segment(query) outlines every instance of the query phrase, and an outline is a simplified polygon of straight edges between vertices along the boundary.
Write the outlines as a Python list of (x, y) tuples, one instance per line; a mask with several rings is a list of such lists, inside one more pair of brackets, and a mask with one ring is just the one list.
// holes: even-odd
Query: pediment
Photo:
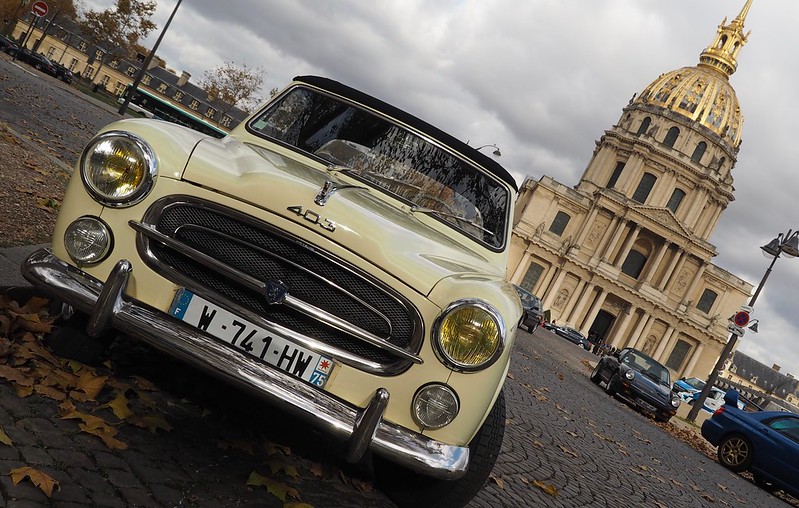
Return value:
[(693, 236), (692, 232), (681, 224), (677, 219), (673, 212), (669, 209), (664, 207), (640, 206), (634, 206), (633, 209), (641, 215), (678, 234), (689, 238)]

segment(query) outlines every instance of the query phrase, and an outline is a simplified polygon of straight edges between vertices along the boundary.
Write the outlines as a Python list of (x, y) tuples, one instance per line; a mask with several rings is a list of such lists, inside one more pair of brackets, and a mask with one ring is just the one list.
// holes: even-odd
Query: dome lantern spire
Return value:
[(721, 72), (727, 79), (737, 70), (737, 56), (741, 49), (746, 43), (751, 32), (744, 34), (744, 22), (752, 4), (752, 0), (747, 0), (741, 11), (735, 19), (728, 24), (726, 17), (722, 22), (711, 45), (700, 54), (700, 65)]

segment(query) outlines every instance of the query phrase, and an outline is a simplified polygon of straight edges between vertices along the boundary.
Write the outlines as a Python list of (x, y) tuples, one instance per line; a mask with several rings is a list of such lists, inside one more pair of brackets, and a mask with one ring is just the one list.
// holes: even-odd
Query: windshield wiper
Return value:
[(436, 214), (445, 217), (452, 218), (465, 223), (478, 229), (490, 236), (494, 236), (495, 233), (485, 228), (476, 222), (459, 215), (446, 212), (434, 209), (414, 205), (410, 209), (411, 212), (416, 212), (432, 214)]

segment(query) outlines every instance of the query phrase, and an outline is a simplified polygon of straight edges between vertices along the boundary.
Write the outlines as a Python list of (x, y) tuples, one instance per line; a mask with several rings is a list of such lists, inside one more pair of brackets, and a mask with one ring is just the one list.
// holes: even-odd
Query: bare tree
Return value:
[(239, 66), (233, 62), (227, 62), (211, 70), (205, 71), (198, 85), (206, 91), (210, 102), (215, 102), (219, 101), (225, 104), (225, 108), (221, 111), (223, 115), (233, 107), (237, 107), (248, 112), (263, 100), (258, 94), (263, 84), (263, 76), (266, 72), (261, 68), (250, 69), (244, 64)]
[(85, 36), (94, 44), (105, 48), (112, 54), (116, 56), (128, 55), (140, 45), (140, 41), (157, 27), (151, 19), (155, 11), (156, 1), (126, 0), (117, 0), (115, 8), (111, 8), (101, 11), (89, 10), (84, 13), (81, 25)]

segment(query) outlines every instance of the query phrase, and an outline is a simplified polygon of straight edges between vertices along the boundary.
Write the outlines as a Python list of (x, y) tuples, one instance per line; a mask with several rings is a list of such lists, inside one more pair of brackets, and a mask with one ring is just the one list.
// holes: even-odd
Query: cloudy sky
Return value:
[[(187, 71), (197, 80), (207, 71), (227, 61), (265, 69), (265, 90), (286, 85), (294, 75), (316, 74), (342, 81), (412, 112), (473, 145), (497, 144), (503, 153), (499, 161), (520, 180), (548, 175), (566, 184), (575, 185), (589, 161), (596, 141), (618, 120), (627, 101), (663, 72), (697, 64), (700, 52), (709, 45), (720, 22), (737, 16), (746, 0), (289, 0), (184, 0), (157, 52), (176, 72)], [(731, 77), (744, 113), (743, 141), (735, 171), (736, 200), (728, 207), (711, 239), (719, 250), (715, 263), (757, 286), (770, 262), (758, 249), (779, 233), (798, 228), (799, 143), (793, 138), (799, 131), (799, 102), (793, 98), (797, 90), (799, 34), (794, 24), (799, 17), (797, 0), (754, 0), (745, 25), (753, 33), (740, 55), (738, 72)], [(779, 364), (784, 372), (799, 376), (799, 260), (780, 258), (758, 300), (752, 317), (760, 320), (758, 333), (746, 332), (739, 349), (768, 365)], [(159, 0), (155, 20), (160, 29), (147, 40), (152, 46), (177, 2), (173, 0)], [(106, 9), (114, 0), (85, 0), (86, 7)]]

